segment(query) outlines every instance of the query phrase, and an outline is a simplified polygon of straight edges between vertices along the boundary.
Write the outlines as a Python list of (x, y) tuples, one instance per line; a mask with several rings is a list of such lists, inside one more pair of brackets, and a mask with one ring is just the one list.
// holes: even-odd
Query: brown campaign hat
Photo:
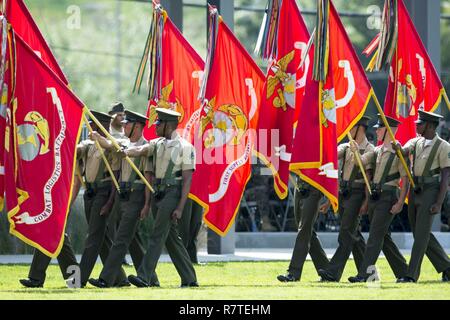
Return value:
[(443, 116), (430, 112), (419, 110), (418, 113), (419, 113), (419, 117), (417, 121), (414, 123), (418, 124), (422, 124), (428, 122), (435, 123), (439, 123), (440, 119), (443, 119)]
[(123, 123), (134, 122), (141, 123), (145, 124), (147, 122), (148, 118), (141, 114), (129, 110), (125, 110), (125, 119), (121, 122)]
[(181, 115), (180, 113), (170, 109), (164, 108), (156, 108), (157, 116), (158, 116), (157, 121), (172, 122), (178, 122)]
[[(106, 113), (97, 111), (91, 110), (92, 115), (96, 118), (99, 122), (108, 123), (110, 122), (112, 118), (111, 115), (107, 114)], [(89, 123), (91, 123), (93, 122), (91, 118), (89, 121)]]
[(358, 121), (357, 125), (359, 125), (363, 126), (367, 128), (369, 125), (369, 123), (371, 119), (370, 117), (364, 115), (364, 117), (363, 115), (359, 121)]
[(124, 112), (126, 110), (121, 102), (117, 102), (113, 104), (112, 104), (108, 112), (109, 115), (113, 115), (120, 112)]
[[(385, 116), (390, 127), (398, 127), (401, 123), (401, 122), (391, 117), (387, 116)], [(378, 120), (377, 124), (374, 125), (374, 128), (381, 128), (385, 127), (384, 123), (382, 119), (381, 114), (378, 114)]]

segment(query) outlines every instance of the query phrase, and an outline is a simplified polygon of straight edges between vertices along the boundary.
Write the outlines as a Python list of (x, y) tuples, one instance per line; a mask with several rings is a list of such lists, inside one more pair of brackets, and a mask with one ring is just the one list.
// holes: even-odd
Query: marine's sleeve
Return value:
[(157, 143), (159, 139), (154, 139), (150, 141), (146, 145), (146, 152), (145, 156), (148, 157), (152, 157), (154, 155), (156, 148)]
[[(110, 154), (111, 162), (111, 167), (113, 171), (120, 171), (121, 169), (122, 158), (119, 154), (115, 149), (112, 149)], [(126, 148), (129, 144), (129, 140), (127, 139), (116, 139), (117, 143), (123, 148)]]
[(110, 156), (111, 160), (111, 167), (113, 171), (119, 171), (121, 168), (121, 163), (122, 159), (118, 154), (118, 153), (113, 151)]
[(441, 151), (439, 154), (439, 167), (442, 169), (449, 167), (450, 167), (450, 144), (445, 141), (443, 143), (443, 148), (442, 146)]
[[(365, 170), (374, 170), (374, 161), (372, 160), (373, 161), (369, 161), (366, 163), (365, 164), (363, 160), (363, 164), (365, 168)], [(362, 156), (363, 158), (364, 154), (370, 153), (374, 153), (374, 151), (375, 147), (371, 144), (369, 143)]]
[(402, 146), (403, 152), (410, 154), (412, 153), (419, 138), (415, 137), (417, 138), (413, 138), (407, 141), (403, 147)]
[(182, 171), (189, 170), (195, 170), (196, 164), (196, 155), (195, 150), (192, 144), (188, 143), (187, 143), (183, 145), (182, 156), (182, 162), (181, 167)]
[(127, 148), (127, 153), (129, 157), (135, 158), (143, 156), (143, 157), (147, 157), (152, 155), (153, 154), (154, 146), (151, 142), (149, 142), (139, 146), (135, 146)]
[(348, 143), (344, 143), (339, 145), (338, 146), (337, 150), (338, 154), (338, 160), (342, 160), (344, 157), (346, 148), (350, 147)]
[(406, 177), (407, 175), (407, 173), (403, 165), (402, 166), (402, 162), (397, 158), (398, 168), (399, 173), (401, 177)]
[(364, 166), (365, 167), (367, 168), (369, 165), (371, 169), (375, 169), (373, 167), (374, 160), (376, 155), (375, 150), (375, 149), (372, 150), (367, 152), (362, 155), (361, 154), (361, 159)]
[(88, 149), (88, 145), (87, 140), (83, 140), (78, 144), (76, 150), (78, 159), (79, 158), (84, 157)]

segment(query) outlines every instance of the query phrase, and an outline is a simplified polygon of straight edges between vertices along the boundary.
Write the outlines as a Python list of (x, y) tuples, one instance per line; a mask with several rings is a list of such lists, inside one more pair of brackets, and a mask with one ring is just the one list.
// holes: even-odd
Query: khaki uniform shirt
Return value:
[[(171, 176), (173, 177), (176, 172), (188, 170), (195, 170), (196, 159), (194, 146), (177, 134), (175, 138), (171, 140), (160, 138), (152, 140), (145, 147), (146, 152), (148, 159), (145, 171), (153, 172), (157, 179), (162, 179), (164, 178), (171, 158), (176, 148), (180, 148), (176, 159), (173, 159), (174, 165)], [(182, 177), (175, 178), (181, 180)]]
[[(436, 135), (431, 141), (427, 141), (424, 137), (420, 137), (409, 140), (404, 147), (411, 154), (413, 153), (415, 147), (415, 159), (413, 159), (414, 163), (414, 176), (423, 176), (425, 167), (433, 147), (438, 140), (442, 141), (438, 149), (431, 166), (429, 170), (433, 170), (439, 168), (443, 169), (450, 166), (450, 144)], [(433, 176), (439, 176), (439, 172), (438, 174)]]
[[(392, 165), (387, 175), (388, 176), (398, 173), (400, 173), (400, 177), (404, 177), (408, 175), (407, 174), (394, 150), (391, 146), (387, 147), (385, 145), (381, 145), (376, 147), (372, 152), (367, 153), (362, 156), (362, 160), (364, 165), (368, 163), (375, 163), (373, 182), (376, 184), (380, 183), (384, 170), (387, 164), (389, 158), (391, 154), (395, 155)], [(395, 186), (399, 187), (400, 179), (396, 179), (386, 183), (386, 185)]]
[[(125, 148), (128, 147), (129, 143), (129, 139), (125, 136), (123, 128), (122, 130), (117, 130), (111, 125), (110, 124), (109, 132), (112, 137), (115, 138), (119, 145), (120, 145)], [(121, 168), (121, 162), (122, 158), (117, 156), (116, 157), (116, 152), (115, 147), (111, 153), (111, 167), (113, 171), (119, 171)]]
[[(350, 181), (351, 174), (354, 169), (355, 165), (358, 166), (356, 159), (353, 153), (350, 148), (350, 143), (343, 143), (338, 146), (338, 158), (345, 166), (340, 170), (343, 170), (343, 181)], [(363, 142), (359, 146), (360, 154), (363, 155), (373, 151), (375, 147), (368, 141), (366, 137), (365, 137)], [(364, 165), (365, 170), (373, 169), (373, 166), (371, 162), (369, 162)], [(364, 179), (357, 179), (353, 182), (364, 183)], [(345, 156), (345, 162), (343, 161)]]
[[(113, 171), (120, 171), (121, 169), (122, 159), (121, 157), (117, 155), (116, 149), (114, 148), (112, 152), (111, 150), (111, 167)], [(130, 141), (128, 138), (124, 137), (120, 139), (116, 139), (117, 143), (123, 148), (125, 149), (129, 147), (130, 145)]]
[[(84, 165), (84, 175), (87, 183), (91, 183), (96, 182), (97, 175), (101, 165), (103, 161), (101, 153), (97, 148), (94, 141), (90, 140), (84, 140), (77, 145), (77, 156), (79, 159), (83, 159)], [(104, 179), (104, 175), (107, 170), (104, 165), (103, 172), (101, 175), (101, 181), (105, 181), (111, 179), (110, 177)], [(106, 157), (109, 161), (108, 157), (109, 153), (104, 151)]]
[(112, 136), (116, 139), (121, 139), (125, 137), (125, 136), (123, 128), (122, 130), (116, 130), (111, 124), (109, 132), (111, 135)]
[[(128, 162), (124, 159), (122, 159), (121, 162), (121, 166), (120, 171), (121, 169), (120, 180), (122, 182), (128, 182), (145, 183), (141, 181), (141, 180), (129, 181), (131, 177), (133, 170)], [(136, 165), (139, 169), (141, 169), (145, 167), (145, 165), (146, 157), (142, 156), (138, 160), (131, 158), (131, 159)], [(129, 142), (128, 146), (131, 147), (137, 147), (145, 145), (147, 141), (142, 137), (137, 141), (135, 142)]]

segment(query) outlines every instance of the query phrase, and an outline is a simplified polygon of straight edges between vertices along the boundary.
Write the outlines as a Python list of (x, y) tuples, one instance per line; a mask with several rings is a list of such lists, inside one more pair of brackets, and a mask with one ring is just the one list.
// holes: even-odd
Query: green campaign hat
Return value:
[(126, 110), (121, 102), (116, 102), (112, 104), (108, 112), (108, 114), (113, 115), (120, 112), (124, 112)]
[[(401, 123), (401, 122), (391, 117), (387, 116), (385, 116), (390, 127), (398, 127)], [(374, 128), (381, 128), (385, 127), (384, 123), (382, 119), (381, 114), (378, 114), (378, 120), (377, 124), (374, 125)]]
[(148, 118), (143, 115), (140, 114), (129, 110), (125, 110), (125, 119), (121, 122), (125, 123), (132, 122), (136, 123), (141, 123), (145, 124), (147, 122)]
[[(97, 111), (91, 110), (92, 115), (100, 122), (108, 123), (110, 122), (112, 118), (111, 115), (107, 114), (106, 113)], [(89, 123), (91, 123), (93, 122), (91, 118), (89, 121)]]
[(364, 117), (363, 115), (359, 121), (358, 121), (357, 125), (359, 125), (363, 126), (367, 128), (369, 124), (369, 121), (372, 119), (369, 117), (364, 115)]
[(443, 116), (430, 112), (419, 110), (418, 113), (419, 113), (419, 117), (417, 121), (414, 123), (418, 124), (422, 124), (428, 122), (435, 123), (439, 123), (440, 119), (443, 119)]
[(178, 112), (170, 109), (164, 108), (156, 108), (155, 110), (157, 113), (158, 118), (157, 121), (173, 122), (177, 122), (179, 121), (179, 117), (181, 117), (181, 113)]

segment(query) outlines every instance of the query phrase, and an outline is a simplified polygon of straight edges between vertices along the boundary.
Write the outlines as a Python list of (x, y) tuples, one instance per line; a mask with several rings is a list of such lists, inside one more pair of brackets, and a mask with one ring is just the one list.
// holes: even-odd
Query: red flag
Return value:
[[(338, 205), (338, 199), (337, 142), (343, 139), (351, 128), (357, 123), (364, 113), (373, 91), (355, 52), (336, 10), (330, 0), (327, 31), (329, 32), (329, 43), (328, 75), (323, 85), (319, 82), (312, 80), (307, 83), (307, 91), (300, 113), (294, 146), (294, 152), (290, 169), (329, 198), (334, 210), (337, 211)], [(308, 132), (308, 139), (304, 138), (304, 132)]]
[(275, 59), (270, 63), (262, 96), (262, 102), (258, 128), (258, 136), (257, 155), (272, 171), (274, 178), (274, 188), (278, 196), (283, 199), (288, 195), (289, 166), (291, 159), (294, 134), (294, 123), (298, 118), (298, 114), (303, 101), (307, 75), (311, 76), (310, 62), (313, 57), (313, 50), (308, 54), (302, 68), (299, 68), (303, 54), (305, 53), (310, 36), (305, 23), (294, 0), (284, 0), (281, 5), (276, 33), (277, 37), (276, 41), (277, 53)]
[(433, 112), (439, 106), (442, 97), (445, 93), (443, 86), (430, 58), (410, 18), (406, 8), (402, 0), (398, 0), (398, 40), (395, 53), (393, 56), (389, 73), (388, 87), (384, 105), (385, 114), (399, 120), (401, 123), (396, 134), (396, 137), (402, 144), (417, 136), (415, 122), (418, 117), (418, 109)]
[(330, 39), (330, 48), (331, 70), (333, 74), (333, 78), (336, 102), (336, 134), (339, 142), (344, 139), (353, 126), (359, 121), (364, 114), (371, 98), (374, 93), (370, 83), (344, 27), (336, 10), (331, 0), (330, 3), (330, 16), (329, 21)]
[[(0, 139), (0, 212), (3, 212), (4, 204), (4, 181), (5, 169), (4, 164), (5, 142), (5, 136)], [(7, 101), (8, 96), (7, 93), (8, 90), (7, 87), (3, 87), (1, 96), (0, 109), (0, 132), (5, 132), (6, 128), (6, 123)]]
[(6, 7), (5, 14), (9, 23), (11, 24), (16, 34), (20, 36), (50, 68), (64, 83), (68, 84), (68, 81), (55, 58), (53, 54), (23, 1), (24, 0), (8, 0), (6, 3)]
[(204, 63), (202, 59), (187, 41), (173, 23), (163, 11), (164, 18), (164, 22), (161, 45), (162, 62), (157, 71), (161, 84), (161, 91), (156, 99), (150, 101), (147, 113), (149, 120), (144, 131), (144, 136), (148, 141), (156, 137), (154, 123), (156, 119), (156, 113), (155, 108), (160, 107), (172, 109), (182, 114), (179, 124), (179, 129), (182, 130), (181, 135), (189, 141), (192, 141), (194, 132), (192, 129), (198, 121), (201, 109), (201, 104), (198, 99), (198, 95), (204, 67)]
[[(5, 205), (5, 185), (7, 181), (5, 179), (6, 170), (5, 165), (5, 159), (7, 159), (14, 154), (11, 149), (13, 145), (12, 136), (12, 116), (13, 114), (10, 109), (10, 103), (13, 89), (13, 85), (11, 81), (14, 77), (14, 71), (15, 65), (13, 64), (15, 52), (12, 50), (11, 41), (8, 41), (8, 36), (10, 36), (6, 22), (6, 19), (2, 16), (0, 19), (0, 37), (0, 94), (1, 98), (0, 103), (0, 130), (3, 134), (0, 140), (0, 212), (3, 212)], [(8, 177), (14, 182), (14, 174), (12, 177)], [(13, 160), (11, 164), (15, 164)]]
[[(303, 105), (300, 112), (294, 145), (293, 162), (290, 168), (293, 172), (300, 176), (303, 180), (323, 193), (330, 201), (334, 210), (337, 211), (338, 207), (338, 178), (337, 141), (335, 117), (336, 110), (334, 106), (335, 102), (334, 97), (333, 78), (332, 73), (329, 73), (325, 84), (312, 80), (307, 83), (307, 89)], [(304, 132), (308, 132), (308, 136), (306, 139)]]
[[(251, 174), (251, 155), (254, 143), (254, 136), (253, 132), (256, 128), (258, 120), (260, 96), (264, 83), (264, 75), (224, 22), (219, 17), (215, 45), (212, 50), (212, 63), (209, 70), (205, 94), (206, 104), (203, 110), (200, 122), (203, 152), (197, 156), (202, 162), (197, 167), (198, 178), (193, 181), (193, 187), (191, 192), (206, 209), (205, 220), (209, 227), (220, 235), (225, 235), (232, 224), (235, 216), (239, 209), (241, 198)], [(209, 180), (209, 188), (204, 184)], [(214, 29), (210, 34), (216, 34)]]
[(6, 203), (11, 233), (51, 257), (55, 257), (59, 254), (63, 241), (63, 236), (70, 203), (75, 164), (75, 150), (80, 132), (84, 104), (68, 89), (66, 85), (34, 52), (19, 35), (16, 35), (16, 60), (14, 101), (12, 109), (14, 134), (16, 155), (15, 165), (11, 163), (11, 156), (5, 165), (7, 173), (16, 172), (15, 188), (6, 184)]

